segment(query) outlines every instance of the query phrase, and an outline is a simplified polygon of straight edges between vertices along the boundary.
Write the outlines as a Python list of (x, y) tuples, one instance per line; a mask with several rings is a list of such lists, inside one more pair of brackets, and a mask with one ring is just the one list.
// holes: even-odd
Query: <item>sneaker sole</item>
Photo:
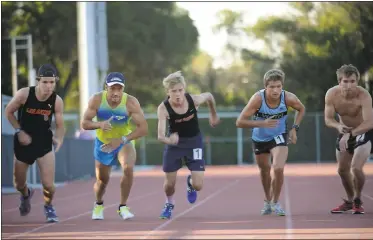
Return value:
[(364, 212), (352, 212), (352, 214), (364, 214)]
[(351, 208), (350, 210), (340, 211), (329, 211), (333, 214), (339, 214), (347, 212), (352, 210)]
[(47, 223), (52, 223), (59, 222), (58, 218), (48, 218), (47, 221)]

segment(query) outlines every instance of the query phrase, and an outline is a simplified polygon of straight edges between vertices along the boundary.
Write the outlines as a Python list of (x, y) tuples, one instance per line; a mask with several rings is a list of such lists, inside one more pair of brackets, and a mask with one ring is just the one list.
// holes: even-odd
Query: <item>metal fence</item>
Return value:
[[(254, 157), (252, 149), (251, 136), (251, 130), (236, 128), (235, 122), (240, 112), (218, 112), (222, 121), (220, 125), (215, 128), (209, 127), (208, 113), (199, 113), (200, 128), (203, 133), (205, 141), (205, 156), (207, 164), (218, 165), (245, 164), (250, 164), (254, 163)], [(335, 146), (337, 134), (336, 130), (326, 127), (324, 123), (324, 117), (323, 113), (318, 112), (314, 113), (307, 113), (302, 122), (301, 127), (298, 133), (298, 141), (296, 145), (289, 145), (289, 157), (288, 162), (313, 162), (318, 163), (335, 161)], [(146, 116), (149, 126), (149, 135), (139, 140), (138, 149), (140, 163), (144, 165), (160, 165), (162, 162), (163, 144), (157, 141), (157, 123), (156, 114), (147, 114)], [(288, 123), (288, 128), (290, 128), (294, 120), (294, 114), (290, 113)]]
[[(253, 164), (254, 162), (251, 139), (251, 130), (236, 128), (235, 122), (240, 112), (219, 112), (222, 121), (217, 127), (213, 128), (209, 127), (208, 114), (203, 112), (199, 114), (200, 127), (204, 137), (205, 145), (204, 149), (206, 162), (207, 165)], [(298, 133), (298, 144), (289, 146), (289, 163), (303, 162), (304, 163), (310, 163), (335, 162), (335, 144), (337, 133), (334, 129), (327, 128), (324, 123), (323, 113), (307, 113), (302, 122), (301, 127)], [(80, 140), (67, 136), (60, 151), (56, 156), (56, 181), (67, 181), (81, 178), (85, 176), (93, 176), (94, 173), (93, 140)], [(147, 137), (142, 138), (136, 142), (136, 147), (138, 155), (137, 165), (162, 165), (162, 157), (164, 145), (157, 140), (157, 121), (156, 114), (145, 114), (149, 125), (149, 133)], [(13, 135), (2, 134), (2, 179), (3, 185), (11, 185), (12, 180), (13, 148)], [(36, 183), (40, 183), (40, 177), (35, 165), (30, 170), (29, 181)], [(288, 128), (292, 125), (294, 114), (289, 114)]]

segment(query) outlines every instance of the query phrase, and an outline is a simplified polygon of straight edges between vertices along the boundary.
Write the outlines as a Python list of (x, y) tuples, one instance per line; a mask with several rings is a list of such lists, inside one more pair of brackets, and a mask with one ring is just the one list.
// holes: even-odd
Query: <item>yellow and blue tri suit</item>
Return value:
[[(116, 165), (117, 157), (118, 153), (125, 144), (122, 144), (116, 149), (109, 153), (101, 151), (100, 147), (104, 144), (110, 143), (110, 138), (121, 138), (131, 133), (131, 127), (130, 118), (127, 111), (126, 106), (127, 98), (128, 94), (124, 93), (123, 94), (120, 104), (114, 109), (110, 107), (107, 101), (107, 91), (102, 91), (102, 97), (100, 106), (97, 112), (97, 121), (104, 121), (108, 119), (113, 116), (113, 118), (111, 121), (112, 129), (109, 131), (104, 131), (101, 129), (96, 129), (96, 136), (94, 150), (94, 156), (96, 160), (105, 165)], [(131, 141), (132, 145), (135, 142)]]

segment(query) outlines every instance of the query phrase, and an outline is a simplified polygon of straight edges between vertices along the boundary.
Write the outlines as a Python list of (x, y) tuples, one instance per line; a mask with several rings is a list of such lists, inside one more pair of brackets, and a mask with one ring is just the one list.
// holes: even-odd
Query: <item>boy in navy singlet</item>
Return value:
[[(278, 216), (284, 216), (285, 212), (278, 202), (284, 178), (283, 173), (284, 168), (288, 155), (288, 142), (295, 144), (297, 140), (297, 131), (305, 113), (305, 108), (295, 94), (283, 90), (285, 75), (281, 70), (273, 69), (267, 72), (264, 76), (264, 88), (253, 95), (237, 119), (236, 126), (240, 128), (253, 128), (252, 138), (256, 161), (259, 167), (262, 182), (265, 194), (264, 207), (261, 212), (263, 215), (270, 214), (274, 211)], [(294, 123), (288, 134), (286, 124), (287, 119), (288, 107), (291, 107), (299, 112), (296, 115)], [(271, 179), (271, 165), (269, 159), (272, 155), (274, 174), (274, 179)], [(253, 116), (254, 120), (247, 120)]]
[[(220, 122), (216, 112), (214, 96), (208, 92), (197, 95), (192, 95), (184, 91), (186, 86), (184, 78), (179, 71), (169, 75), (163, 81), (163, 85), (167, 91), (167, 98), (159, 105), (157, 113), (158, 119), (158, 140), (165, 144), (163, 156), (163, 170), (166, 176), (164, 186), (166, 197), (166, 202), (160, 216), (161, 219), (170, 219), (175, 205), (173, 198), (178, 170), (182, 167), (183, 159), (191, 173), (187, 178), (187, 198), (189, 202), (193, 204), (197, 199), (197, 191), (202, 190), (205, 167), (203, 148), (203, 138), (199, 127), (197, 111), (198, 106), (204, 103), (208, 104), (210, 112), (210, 124), (213, 128)], [(166, 134), (166, 124), (168, 120), (169, 127)]]

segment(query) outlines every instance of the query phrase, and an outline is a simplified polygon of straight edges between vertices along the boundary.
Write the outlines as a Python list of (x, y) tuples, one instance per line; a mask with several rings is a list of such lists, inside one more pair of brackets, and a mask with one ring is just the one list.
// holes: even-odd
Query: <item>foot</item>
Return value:
[(197, 200), (197, 193), (196, 191), (190, 183), (191, 175), (188, 175), (187, 180), (187, 197), (188, 201), (192, 204)]
[(160, 216), (161, 219), (170, 219), (172, 215), (172, 212), (174, 208), (174, 204), (168, 203), (165, 204)]
[(44, 211), (46, 218), (47, 222), (50, 223), (57, 222), (59, 221), (54, 208), (52, 205), (44, 205)]
[(31, 210), (31, 203), (30, 201), (35, 191), (34, 189), (30, 188), (28, 188), (28, 195), (27, 197), (21, 196), (20, 199), (21, 202), (19, 208), (20, 214), (21, 216), (25, 216), (29, 214)]
[(95, 201), (94, 206), (92, 213), (92, 219), (95, 220), (103, 220), (104, 218), (104, 211), (103, 213), (104, 208), (103, 204), (98, 205)]
[(347, 200), (343, 199), (344, 203), (335, 208), (331, 210), (331, 213), (342, 213), (347, 211), (352, 210), (353, 206), (352, 202)]
[(268, 215), (272, 213), (272, 209), (270, 204), (271, 203), (265, 200), (264, 202), (264, 206), (262, 210), (261, 211), (261, 215)]
[(352, 205), (353, 205), (352, 208), (353, 212), (351, 213), (356, 214), (364, 214), (364, 209), (362, 205), (362, 202), (360, 198), (355, 198)]
[(123, 219), (126, 220), (126, 219), (130, 219), (134, 217), (134, 216), (135, 215), (130, 212), (128, 207), (126, 206), (121, 206), (118, 211), (119, 216)]
[(286, 215), (284, 210), (282, 208), (279, 202), (275, 202), (277, 203), (272, 203), (271, 206), (273, 212), (279, 216), (284, 216)]

